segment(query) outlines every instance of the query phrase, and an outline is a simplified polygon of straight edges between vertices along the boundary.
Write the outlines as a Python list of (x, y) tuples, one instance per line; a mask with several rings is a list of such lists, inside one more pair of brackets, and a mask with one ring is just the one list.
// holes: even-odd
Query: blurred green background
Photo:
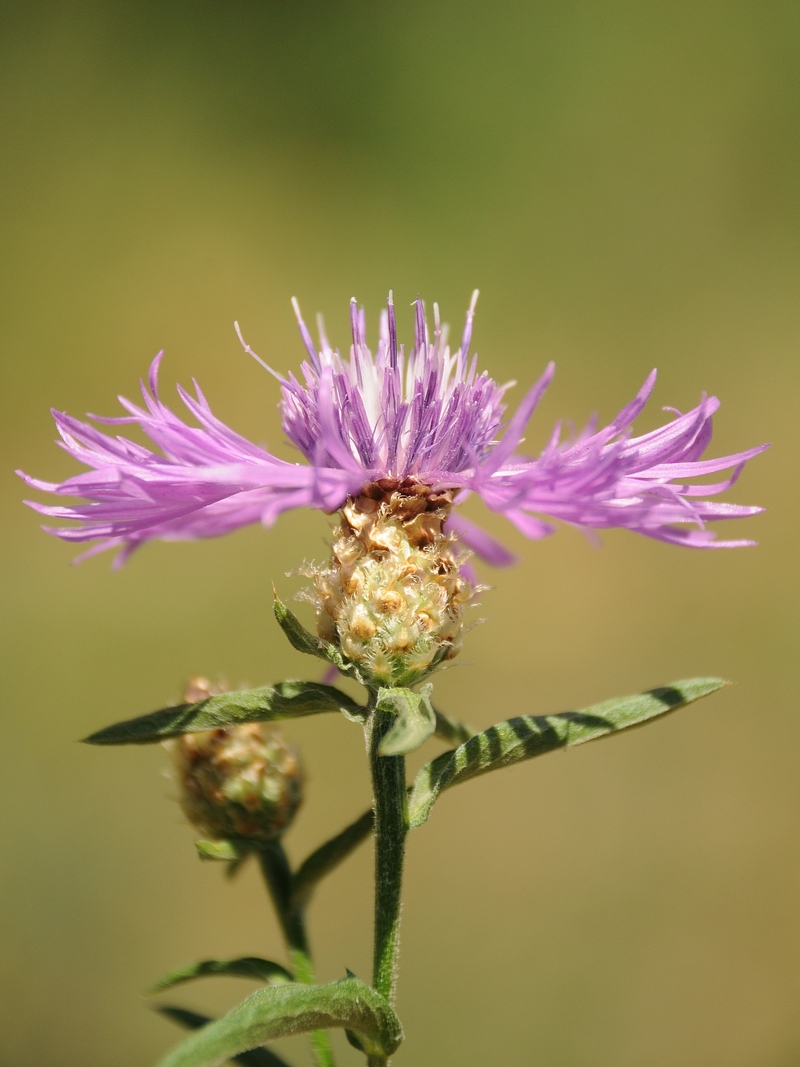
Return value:
[[(276, 383), (239, 349), (233, 319), (262, 358), (284, 371), (303, 356), (288, 300), (296, 293), (309, 319), (321, 309), (334, 342), (347, 345), (347, 299), (364, 301), (372, 327), (390, 286), (402, 308), (420, 292), (459, 330), (472, 287), (481, 288), (474, 344), (494, 378), (527, 384), (554, 357), (559, 373), (530, 434), (540, 443), (556, 418), (612, 417), (656, 364), (662, 376), (640, 430), (659, 424), (659, 404), (690, 408), (703, 388), (721, 395), (714, 454), (774, 440), (728, 498), (770, 509), (735, 532), (762, 541), (756, 550), (697, 554), (612, 531), (597, 550), (571, 529), (537, 545), (488, 521), (524, 558), (518, 570), (496, 573), (460, 666), (436, 680), (441, 706), (481, 727), (513, 713), (559, 711), (696, 674), (723, 674), (738, 685), (649, 729), (490, 777), (450, 794), (410, 842), (399, 1009), (409, 1035), (397, 1064), (537, 1064), (560, 1067), (783, 1067), (800, 1062), (800, 877), (797, 683), (798, 353), (800, 258), (800, 7), (794, 2), (451, 2), (23, 3), (7, 0), (0, 11), (3, 416), (3, 682), (0, 1063), (5, 1067), (141, 1067), (154, 1061), (179, 1035), (140, 998), (148, 984), (173, 966), (199, 958), (282, 951), (254, 870), (230, 886), (217, 866), (198, 864), (158, 747), (99, 751), (74, 743), (92, 729), (172, 702), (192, 672), (256, 684), (308, 672), (309, 664), (287, 647), (270, 616), (270, 582), (290, 594), (299, 584), (284, 573), (324, 551), (325, 517), (290, 513), (270, 532), (252, 528), (216, 542), (150, 546), (113, 574), (107, 556), (70, 569), (71, 548), (39, 532), (12, 467), (57, 480), (76, 468), (55, 446), (48, 407), (112, 414), (162, 346), (164, 397), (196, 375), (218, 414), (242, 432), (282, 450)], [(287, 844), (297, 858), (366, 807), (369, 794), (359, 729), (326, 717), (290, 726), (309, 768), (309, 800)], [(322, 980), (370, 970), (371, 857), (366, 847), (323, 888), (310, 916)], [(170, 998), (198, 1010), (221, 1012), (249, 991), (245, 981), (214, 979)], [(337, 1036), (342, 1065), (364, 1062)]]

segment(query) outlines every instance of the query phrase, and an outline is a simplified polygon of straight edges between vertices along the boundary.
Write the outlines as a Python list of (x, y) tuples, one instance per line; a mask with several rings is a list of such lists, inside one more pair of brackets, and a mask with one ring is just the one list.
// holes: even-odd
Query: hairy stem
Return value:
[[(293, 875), (283, 847), (279, 842), (267, 844), (259, 850), (260, 865), (284, 935), (292, 973), (298, 982), (311, 985), (316, 981), (308, 940), (303, 911), (292, 906)], [(332, 1049), (327, 1032), (323, 1030), (312, 1031), (311, 1041), (318, 1067), (335, 1067)]]
[(396, 721), (396, 717), (379, 709), (373, 696), (367, 727), (367, 740), (372, 773), (375, 819), (375, 929), (373, 986), (393, 1007), (396, 998), (402, 875), (405, 841), (408, 828), (408, 814), (404, 756), (379, 756), (378, 749), (383, 738)]

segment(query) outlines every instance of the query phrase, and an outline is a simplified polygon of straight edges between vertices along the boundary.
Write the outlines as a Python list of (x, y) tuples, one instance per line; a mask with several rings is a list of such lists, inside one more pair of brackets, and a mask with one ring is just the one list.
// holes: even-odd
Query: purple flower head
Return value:
[[(768, 447), (764, 445), (716, 459), (701, 459), (712, 437), (712, 417), (720, 402), (704, 395), (697, 407), (647, 434), (634, 438), (630, 430), (655, 385), (655, 370), (634, 399), (602, 430), (592, 423), (572, 441), (562, 443), (559, 423), (539, 456), (521, 454), (524, 430), (555, 371), (551, 363), (504, 425), (506, 386), (498, 386), (469, 354), (477, 291), (470, 305), (460, 346), (452, 354), (435, 304), (432, 340), (421, 300), (415, 302), (415, 344), (408, 355), (398, 341), (393, 302), (382, 314), (377, 355), (367, 348), (364, 312), (350, 301), (352, 344), (347, 359), (330, 346), (320, 320), (320, 345), (316, 348), (294, 302), (307, 357), (300, 375), (280, 376), (282, 422), (288, 439), (305, 455), (308, 465), (281, 461), (219, 422), (196, 383), (194, 397), (178, 387), (180, 397), (196, 424), (186, 423), (159, 399), (157, 380), (161, 354), (152, 362), (148, 383), (142, 383), (143, 407), (120, 397), (126, 415), (115, 418), (90, 417), (101, 424), (138, 424), (153, 448), (110, 434), (60, 412), (53, 412), (63, 449), (89, 469), (60, 483), (44, 482), (19, 472), (28, 485), (57, 496), (83, 499), (81, 504), (28, 504), (52, 518), (78, 521), (76, 526), (44, 527), (66, 541), (96, 542), (80, 559), (108, 548), (120, 548), (117, 565), (145, 541), (188, 539), (219, 535), (257, 521), (269, 527), (285, 509), (310, 506), (331, 513), (378, 482), (387, 489), (411, 485), (454, 494), (457, 504), (473, 491), (529, 538), (539, 539), (554, 531), (544, 516), (589, 529), (621, 527), (667, 542), (692, 547), (737, 547), (754, 543), (743, 540), (716, 541), (707, 521), (752, 516), (763, 509), (710, 501), (735, 483), (746, 461)], [(511, 553), (472, 522), (453, 512), (447, 527), (478, 555), (497, 566), (514, 562)], [(713, 484), (693, 484), (696, 478), (723, 471), (729, 474)]]
[(379, 344), (375, 357), (367, 346), (364, 314), (352, 299), (350, 307), (352, 339), (348, 360), (331, 348), (320, 321), (320, 349), (318, 353), (298, 312), (298, 322), (310, 359), (301, 366), (303, 386), (292, 373), (282, 384), (281, 410), (286, 434), (314, 466), (339, 467), (369, 480), (410, 478), (427, 485), (454, 486), (453, 479), (482, 461), (494, 443), (505, 409), (501, 399), (507, 387), (498, 387), (485, 371), (477, 375), (477, 357), (468, 358), (477, 293), (473, 294), (460, 347), (452, 355), (447, 345), (447, 331), (440, 323), (438, 305), (434, 305), (434, 335), (431, 343), (422, 301), (415, 301), (415, 342), (408, 356), (398, 343), (394, 306), (390, 295), (387, 309), (381, 315)]

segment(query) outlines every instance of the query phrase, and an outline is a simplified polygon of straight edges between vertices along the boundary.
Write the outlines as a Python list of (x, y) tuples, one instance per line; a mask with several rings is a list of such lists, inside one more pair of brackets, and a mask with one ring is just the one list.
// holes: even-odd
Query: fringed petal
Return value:
[(234, 432), (214, 416), (199, 390), (197, 400), (180, 390), (184, 404), (201, 425), (188, 425), (159, 400), (157, 378), (160, 356), (151, 364), (147, 387), (143, 383), (144, 409), (125, 401), (126, 422), (135, 422), (159, 451), (108, 434), (61, 412), (54, 413), (64, 450), (90, 469), (58, 483), (45, 482), (18, 471), (28, 486), (62, 497), (80, 497), (81, 503), (52, 504), (26, 501), (36, 512), (77, 525), (46, 528), (65, 541), (80, 543), (100, 540), (81, 559), (110, 548), (119, 548), (118, 564), (138, 545), (154, 539), (175, 540), (217, 536), (254, 522), (270, 527), (284, 510), (308, 506), (332, 513), (365, 484), (364, 472), (353, 463), (349, 469), (322, 469), (281, 461)]
[(479, 526), (455, 511), (449, 517), (446, 524), (446, 530), (457, 535), (461, 542), (477, 556), (484, 561), (496, 567), (503, 567), (510, 566), (518, 562), (518, 558), (503, 545)]
[[(630, 430), (654, 389), (655, 370), (613, 421), (599, 431), (594, 420), (570, 442), (562, 443), (560, 422), (537, 459), (518, 454), (525, 428), (555, 373), (551, 363), (503, 428), (505, 386), (498, 386), (469, 354), (477, 291), (470, 305), (460, 347), (451, 354), (436, 304), (432, 343), (422, 300), (414, 305), (414, 347), (407, 353), (399, 343), (392, 295), (380, 321), (380, 339), (375, 357), (367, 348), (364, 312), (351, 302), (349, 361), (331, 348), (320, 321), (320, 345), (316, 348), (293, 300), (307, 359), (299, 374), (280, 378), (284, 430), (311, 465), (282, 462), (217, 419), (196, 383), (194, 396), (178, 387), (179, 397), (197, 425), (187, 423), (160, 400), (157, 380), (163, 353), (155, 357), (141, 386), (142, 406), (120, 397), (124, 416), (91, 419), (105, 425), (139, 427), (150, 443), (145, 446), (54, 410), (60, 446), (88, 469), (56, 484), (18, 472), (28, 486), (59, 498), (78, 497), (79, 503), (27, 503), (41, 514), (78, 524), (49, 530), (66, 541), (97, 542), (84, 556), (115, 547), (120, 562), (143, 542), (217, 536), (253, 522), (270, 527), (285, 509), (309, 507), (332, 512), (372, 482), (411, 479), (436, 491), (458, 491), (457, 503), (472, 490), (532, 540), (550, 535), (553, 518), (586, 530), (620, 527), (669, 543), (693, 547), (739, 547), (752, 541), (716, 541), (706, 522), (755, 515), (762, 509), (708, 500), (734, 486), (746, 462), (768, 447), (763, 445), (716, 459), (701, 459), (712, 438), (717, 398), (704, 395), (696, 408), (637, 438)], [(511, 552), (474, 523), (453, 512), (447, 525), (476, 555), (499, 567), (515, 562)], [(711, 485), (695, 480), (719, 472), (730, 472)]]
[[(537, 516), (551, 517), (585, 529), (624, 528), (670, 543), (691, 547), (741, 547), (755, 542), (736, 540), (719, 541), (704, 525), (708, 521), (749, 517), (763, 509), (699, 499), (714, 496), (734, 486), (746, 462), (767, 448), (767, 444), (712, 460), (699, 459), (712, 439), (712, 414), (720, 407), (717, 398), (703, 396), (697, 408), (640, 437), (626, 436), (634, 418), (640, 413), (656, 379), (652, 373), (636, 397), (605, 429), (585, 431), (571, 444), (561, 444), (555, 431), (541, 455), (533, 460), (506, 454), (505, 438), (471, 476), (463, 478), (458, 484), (479, 493), (489, 508), (503, 514), (527, 536), (537, 540), (553, 530)], [(518, 436), (534, 399), (533, 390), (509, 425), (508, 435)], [(689, 480), (722, 471), (731, 471), (729, 477), (712, 484), (697, 484)]]

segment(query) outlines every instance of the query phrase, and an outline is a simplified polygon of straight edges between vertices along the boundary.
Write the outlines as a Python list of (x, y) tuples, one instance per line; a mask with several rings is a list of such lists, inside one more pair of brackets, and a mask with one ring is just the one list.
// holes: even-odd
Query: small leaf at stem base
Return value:
[(237, 863), (244, 859), (251, 849), (244, 841), (240, 842), (233, 840), (218, 840), (213, 841), (201, 839), (195, 842), (195, 846), (200, 859), (206, 861)]
[(409, 754), (421, 746), (436, 730), (437, 718), (430, 701), (433, 684), (427, 683), (418, 694), (406, 688), (383, 688), (378, 691), (377, 707), (380, 711), (397, 715), (396, 721), (381, 743), (378, 751), (380, 756), (397, 756)]

